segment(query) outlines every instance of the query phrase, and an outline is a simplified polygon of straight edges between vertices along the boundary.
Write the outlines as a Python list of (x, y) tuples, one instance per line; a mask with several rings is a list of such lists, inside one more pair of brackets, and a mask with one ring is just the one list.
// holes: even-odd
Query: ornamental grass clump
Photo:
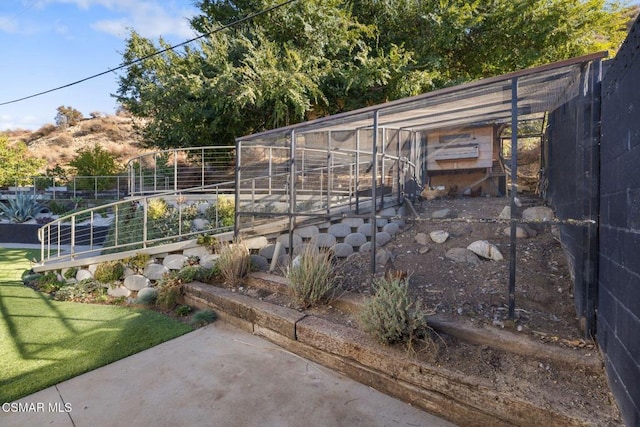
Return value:
[(410, 348), (415, 338), (424, 332), (427, 326), (426, 319), (426, 314), (419, 300), (415, 301), (411, 298), (406, 281), (399, 279), (381, 279), (374, 282), (375, 294), (364, 306), (359, 315), (359, 321), (364, 331), (374, 337), (381, 343), (387, 345), (397, 343), (406, 343)]
[(333, 254), (329, 251), (320, 251), (313, 246), (307, 245), (303, 250), (294, 260), (286, 272), (286, 276), (289, 280), (289, 285), (297, 302), (305, 308), (330, 300), (335, 290), (335, 272), (332, 263)]
[(246, 245), (239, 240), (232, 242), (221, 242), (218, 249), (219, 257), (217, 261), (217, 267), (221, 276), (226, 284), (235, 287), (239, 285), (250, 270), (250, 254)]

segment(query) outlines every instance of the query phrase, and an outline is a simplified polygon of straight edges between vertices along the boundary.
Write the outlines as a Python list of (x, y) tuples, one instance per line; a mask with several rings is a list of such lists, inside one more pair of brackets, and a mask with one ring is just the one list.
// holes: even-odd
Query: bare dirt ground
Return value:
[[(483, 222), (478, 219), (496, 219), (509, 200), (505, 198), (459, 198), (425, 202), (416, 206), (419, 217), (408, 222), (401, 232), (382, 248), (394, 256), (394, 268), (407, 271), (409, 275), (409, 287), (413, 295), (423, 301), (424, 308), (441, 318), (487, 328), (506, 329), (527, 339), (550, 346), (564, 348), (586, 357), (600, 358), (596, 344), (580, 331), (573, 304), (573, 285), (563, 251), (550, 225), (536, 224), (527, 226), (529, 237), (517, 239), (516, 300), (515, 322), (508, 322), (509, 238), (503, 231), (508, 226), (508, 222)], [(569, 366), (539, 357), (524, 356), (496, 349), (489, 345), (477, 345), (442, 334), (433, 334), (432, 341), (426, 339), (413, 348), (407, 357), (418, 357), (445, 369), (489, 380), (499, 391), (592, 421), (594, 425), (623, 425), (603, 369), (594, 369), (579, 365)], [(373, 294), (370, 266), (371, 253), (355, 254), (339, 266), (340, 286), (347, 291), (368, 295)], [(450, 248), (465, 248), (475, 240), (486, 240), (496, 245), (505, 258), (501, 261), (481, 260), (476, 264), (454, 262), (444, 255)], [(354, 328), (359, 326), (355, 316), (332, 307), (311, 310), (315, 314)], [(449, 238), (439, 245), (429, 239), (426, 245), (416, 241), (416, 236), (439, 230), (448, 231)], [(259, 297), (277, 303), (296, 307), (287, 297), (261, 293)], [(431, 220), (431, 213), (445, 208), (450, 209), (452, 218), (441, 221)], [(384, 266), (378, 266), (375, 277), (384, 276)], [(523, 198), (524, 206), (542, 202)]]

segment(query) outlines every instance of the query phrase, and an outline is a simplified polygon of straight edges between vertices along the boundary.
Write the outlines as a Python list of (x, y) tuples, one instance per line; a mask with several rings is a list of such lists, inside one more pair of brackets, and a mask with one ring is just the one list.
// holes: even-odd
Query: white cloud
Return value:
[(17, 29), (17, 24), (14, 20), (9, 17), (5, 16), (0, 16), (0, 31), (9, 33), (13, 33), (17, 32), (18, 28)]
[(155, 0), (140, 1), (122, 0), (43, 0), (49, 3), (58, 3), (75, 4), (79, 9), (87, 10), (93, 7), (103, 7), (113, 12), (117, 17), (101, 20), (90, 25), (94, 30), (103, 32), (123, 38), (128, 35), (129, 29), (133, 29), (144, 37), (153, 38), (160, 36), (175, 36), (181, 38), (194, 37), (194, 32), (189, 26), (187, 19), (198, 11), (192, 7), (186, 7), (187, 1), (171, 2)]
[(27, 129), (34, 130), (38, 128), (43, 122), (43, 118), (31, 115), (23, 116), (19, 117), (14, 115), (5, 114), (0, 116), (0, 131), (8, 130)]

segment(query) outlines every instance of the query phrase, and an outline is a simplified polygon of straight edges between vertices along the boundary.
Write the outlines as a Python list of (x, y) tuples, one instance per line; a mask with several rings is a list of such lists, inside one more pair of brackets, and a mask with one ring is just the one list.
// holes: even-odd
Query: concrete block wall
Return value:
[(627, 426), (640, 426), (640, 172), (640, 43), (640, 21), (636, 21), (626, 41), (614, 59), (604, 77), (602, 89), (602, 121), (601, 162), (599, 255), (597, 337), (605, 362), (611, 386)]

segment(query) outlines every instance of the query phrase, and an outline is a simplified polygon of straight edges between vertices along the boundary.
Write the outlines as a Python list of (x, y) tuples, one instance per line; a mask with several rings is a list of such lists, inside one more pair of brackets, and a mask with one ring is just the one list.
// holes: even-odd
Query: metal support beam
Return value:
[(379, 125), (379, 113), (377, 110), (374, 112), (373, 123), (372, 159), (372, 185), (370, 221), (371, 221), (371, 276), (374, 276), (376, 268), (376, 234), (377, 230), (376, 223), (376, 202), (377, 172), (377, 157)]
[(296, 193), (295, 189), (296, 173), (296, 137), (295, 130), (291, 130), (290, 135), (290, 155), (289, 164), (290, 168), (289, 183), (289, 249), (290, 263), (292, 260), (293, 256), (293, 241), (294, 219), (296, 208)]
[(516, 258), (517, 254), (516, 249), (516, 208), (517, 186), (517, 160), (518, 138), (518, 77), (512, 78), (511, 97), (511, 181), (510, 204), (510, 259), (509, 278), (508, 301), (508, 318), (513, 321), (515, 312), (515, 296), (516, 274)]

